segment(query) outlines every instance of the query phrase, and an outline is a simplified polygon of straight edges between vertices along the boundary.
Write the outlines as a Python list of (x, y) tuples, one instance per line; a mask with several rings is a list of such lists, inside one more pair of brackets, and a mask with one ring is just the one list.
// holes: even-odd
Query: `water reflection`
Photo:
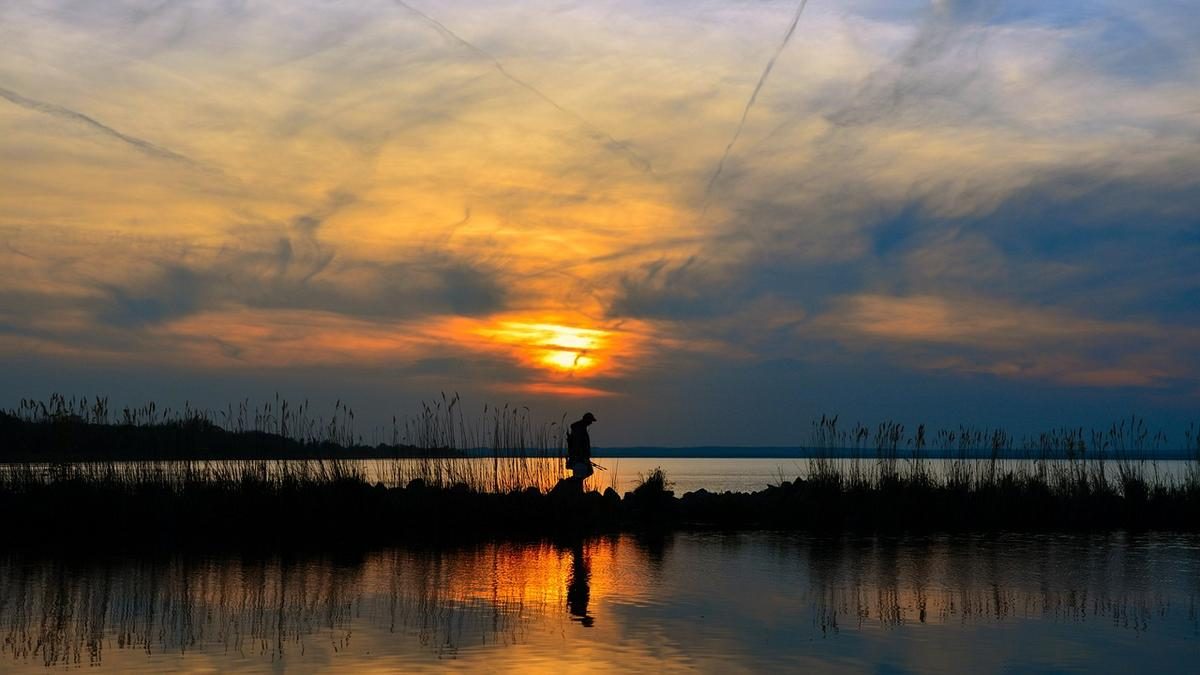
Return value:
[(588, 614), (588, 607), (590, 595), (590, 580), (591, 576), (590, 565), (585, 553), (582, 541), (575, 543), (571, 549), (572, 560), (567, 589), (567, 602), (568, 610), (573, 619), (577, 619), (583, 627), (591, 628), (594, 624), (594, 618)]
[[(1097, 617), (1121, 628), (1140, 631), (1169, 616), (1173, 603), (1187, 609), (1186, 619), (1196, 630), (1196, 577), (1181, 576), (1179, 588), (1158, 576), (1161, 571), (1182, 573), (1198, 571), (1195, 543), (1177, 548), (1118, 536), (1098, 537), (1030, 537), (1008, 542), (983, 539), (940, 539), (918, 543), (877, 540), (829, 542), (808, 549), (808, 562), (813, 575), (813, 609), (822, 633), (836, 632), (849, 625), (859, 630), (873, 624), (886, 629), (912, 623), (989, 623), (1015, 619), (1038, 619), (1081, 623)], [(846, 559), (856, 560), (856, 565), (845, 565)]]
[[(939, 537), (917, 539), (817, 538), (764, 534), (629, 536), (559, 542), (497, 543), (454, 549), (391, 549), (354, 555), (63, 558), (14, 553), (0, 557), (0, 631), (5, 669), (100, 664), (125, 670), (212, 667), (234, 670), (274, 663), (352, 670), (398, 662), (417, 667), (453, 661), (476, 667), (496, 661), (527, 670), (554, 669), (565, 663), (634, 667), (673, 662), (681, 667), (846, 665), (888, 662), (925, 670), (953, 670), (989, 653), (996, 667), (1112, 667), (1123, 656), (1114, 650), (1131, 639), (1139, 650), (1154, 645), (1153, 661), (1166, 670), (1195, 660), (1200, 632), (1200, 539), (1185, 536)], [(1049, 663), (1019, 661), (1042, 652)], [(1061, 650), (1062, 641), (1087, 648)]]

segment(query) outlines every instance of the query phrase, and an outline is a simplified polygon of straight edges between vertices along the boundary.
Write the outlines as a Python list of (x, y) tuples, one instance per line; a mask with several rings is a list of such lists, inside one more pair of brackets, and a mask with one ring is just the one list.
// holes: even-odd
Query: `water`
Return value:
[[(602, 466), (586, 484), (589, 489), (602, 490), (612, 487), (622, 494), (635, 488), (644, 476), (660, 466), (677, 495), (703, 488), (713, 492), (732, 491), (751, 492), (808, 475), (813, 459), (779, 457), (761, 458), (607, 457), (597, 457), (594, 462)], [(464, 481), (481, 489), (493, 489), (493, 478), (498, 472), (500, 488), (537, 484), (548, 490), (559, 479), (567, 475), (561, 460), (554, 458), (501, 458), (496, 465), (492, 458), (471, 457), (433, 460), (405, 459), (350, 460), (341, 463), (371, 482), (381, 482), (390, 486), (403, 485), (414, 477), (440, 473), (444, 482)], [(1182, 484), (1197, 467), (1195, 461), (1166, 459), (1134, 462), (1125, 466), (1137, 469), (1150, 484)], [(934, 458), (922, 460), (921, 469), (935, 477), (945, 476), (953, 464), (961, 462), (972, 475), (981, 475), (989, 469), (990, 461), (978, 459), (958, 460)], [(1026, 459), (1003, 459), (996, 464), (999, 472), (1036, 473), (1039, 462)], [(320, 463), (314, 460), (268, 462), (268, 471), (304, 467), (317, 471)], [(1048, 460), (1042, 464), (1052, 477), (1057, 471), (1070, 471), (1073, 465), (1067, 460)], [(223, 467), (237, 467), (238, 461), (192, 462), (191, 466), (218, 471)], [(1108, 460), (1103, 466), (1104, 473), (1115, 485), (1118, 481), (1121, 464)], [(156, 462), (155, 467), (169, 474), (183, 470), (183, 462)], [(138, 478), (150, 476), (136, 462), (116, 462), (135, 470)], [(869, 472), (878, 469), (875, 459), (862, 459), (858, 468)], [(913, 469), (912, 461), (900, 459), (895, 468), (903, 474)], [(846, 473), (854, 460), (843, 458), (832, 460)], [(1087, 465), (1088, 474), (1099, 469), (1099, 463), (1093, 462)], [(91, 465), (101, 469), (111, 465)]]
[[(641, 478), (658, 466), (663, 469), (677, 495), (703, 488), (713, 492), (731, 491), (751, 492), (809, 475), (812, 458), (732, 458), (626, 457), (622, 458), (597, 458), (595, 462), (606, 467), (606, 471), (598, 471), (590, 484), (599, 489), (611, 486), (623, 494), (637, 486)], [(1161, 484), (1182, 483), (1196, 467), (1194, 462), (1182, 460), (1149, 460), (1128, 465), (1141, 471), (1147, 481)], [(935, 458), (922, 460), (921, 469), (935, 477), (944, 477), (952, 465), (960, 460)], [(1025, 459), (1006, 459), (996, 463), (1000, 471), (1035, 472), (1037, 462)], [(961, 461), (974, 476), (988, 471), (988, 460), (967, 459)], [(1120, 465), (1110, 460), (1103, 468), (1110, 481), (1117, 483)], [(1065, 460), (1050, 460), (1045, 463), (1052, 476), (1055, 470), (1067, 470), (1071, 464)], [(895, 466), (902, 474), (911, 470), (912, 462), (900, 459)], [(862, 459), (860, 467), (868, 471), (875, 470), (875, 459)], [(845, 473), (853, 460), (842, 458), (833, 460)], [(1089, 469), (1094, 470), (1098, 467), (1094, 462)]]
[(0, 557), (0, 671), (35, 672), (83, 667), (121, 672), (220, 671), (356, 672), (395, 670), (477, 670), (564, 671), (601, 668), (647, 671), (992, 672), (1193, 672), (1200, 652), (1200, 538), (1190, 535), (1039, 535), (817, 538), (793, 534), (758, 532), (737, 534), (681, 533), (657, 537), (622, 536), (563, 542), (490, 543), (456, 548), (398, 548), (350, 553), (271, 556), (50, 557), (9, 552)]
[[(118, 672), (229, 671), (546, 670), (625, 669), (642, 670), (874, 672), (1129, 672), (1193, 672), (1200, 655), (1200, 535), (1132, 534), (817, 538), (793, 533), (752, 532), (737, 534), (681, 533), (656, 537), (620, 536), (561, 542), (488, 543), (454, 548), (418, 547), (283, 555), (177, 554), (118, 556), (0, 552), (0, 672), (87, 668)], [(806, 473), (808, 459), (647, 458), (597, 459), (609, 469), (594, 477), (594, 486), (627, 490), (657, 465), (663, 467), (679, 493), (691, 490), (756, 490)], [(401, 464), (386, 460), (357, 463), (366, 476), (392, 483)], [(1168, 480), (1183, 475), (1187, 463), (1162, 461), (1144, 467)], [(463, 460), (482, 474), (490, 459)], [(945, 471), (945, 460), (929, 460), (931, 472)]]
[[(816, 537), (771, 531), (730, 534), (684, 532), (655, 537), (622, 536), (551, 542), (484, 543), (453, 548), (401, 548), (280, 555), (56, 555), (0, 550), (0, 671), (38, 671), (86, 668), (125, 673), (208, 670), (234, 671), (503, 670), (683, 670), (942, 671), (1083, 671), (1192, 673), (1200, 661), (1200, 535), (1141, 533), (899, 537)], [(678, 490), (751, 490), (805, 473), (805, 459), (600, 459), (611, 471), (597, 473), (624, 491), (655, 466), (663, 466)], [(364, 462), (365, 469), (385, 478), (391, 462)]]
[[(677, 495), (703, 488), (712, 492), (752, 492), (808, 475), (813, 460), (806, 458), (696, 458), (670, 457), (607, 457), (594, 459), (601, 467), (587, 483), (589, 489), (603, 490), (611, 486), (622, 494), (635, 488), (654, 468), (662, 468)], [(356, 464), (370, 480), (389, 484), (404, 483), (406, 478), (419, 473), (419, 460), (364, 460)], [(1150, 460), (1134, 464), (1151, 483), (1183, 482), (1194, 466), (1193, 462), (1180, 460)], [(501, 459), (501, 474), (525, 473), (536, 478), (548, 489), (559, 477), (566, 475), (558, 459), (531, 459), (525, 461), (526, 472), (517, 468), (513, 459)], [(491, 476), (492, 460), (484, 457), (455, 461), (468, 467), (463, 473)], [(937, 477), (944, 476), (957, 460), (935, 458), (922, 460), (922, 469)], [(1024, 459), (1005, 459), (997, 464), (1001, 471), (1034, 472), (1036, 461)], [(987, 471), (988, 460), (969, 459), (962, 461), (973, 474)], [(1120, 466), (1117, 462), (1109, 461), (1104, 467), (1105, 474), (1116, 483)], [(1057, 469), (1066, 470), (1069, 464), (1066, 460), (1050, 460), (1045, 463), (1051, 472)], [(900, 459), (895, 466), (902, 474), (912, 469), (912, 462)], [(860, 467), (868, 472), (876, 469), (875, 459), (861, 460)], [(853, 460), (843, 458), (834, 461), (846, 472)]]

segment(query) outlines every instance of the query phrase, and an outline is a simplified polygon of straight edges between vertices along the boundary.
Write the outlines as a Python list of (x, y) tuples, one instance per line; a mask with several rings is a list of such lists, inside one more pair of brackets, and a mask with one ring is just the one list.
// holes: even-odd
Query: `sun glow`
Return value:
[(555, 323), (539, 323), (515, 321), (503, 321), (478, 332), (489, 340), (504, 345), (516, 348), (516, 352), (523, 362), (540, 369), (574, 375), (597, 370), (606, 360), (600, 355), (606, 353), (612, 339), (611, 331), (594, 328), (583, 328)]
[(595, 360), (581, 352), (565, 350), (554, 350), (546, 353), (542, 358), (542, 362), (555, 368), (567, 370), (585, 369), (595, 364)]
[(520, 348), (526, 360), (542, 367), (561, 372), (577, 373), (591, 370), (601, 363), (597, 353), (602, 353), (612, 335), (607, 331), (548, 323), (528, 323), (507, 321), (501, 323), (495, 328), (486, 331), (488, 337)]

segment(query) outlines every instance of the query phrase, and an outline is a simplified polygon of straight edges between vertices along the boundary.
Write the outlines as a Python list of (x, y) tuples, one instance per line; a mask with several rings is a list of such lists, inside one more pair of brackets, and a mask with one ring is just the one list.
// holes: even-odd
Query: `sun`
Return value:
[(566, 371), (571, 371), (581, 369), (586, 369), (595, 364), (595, 359), (586, 355), (584, 352), (580, 352), (567, 350), (550, 350), (543, 355), (541, 361), (545, 364), (558, 369)]
[(606, 332), (598, 330), (544, 323), (527, 326), (533, 334), (532, 344), (538, 353), (537, 361), (555, 370), (574, 373), (588, 370), (596, 365), (597, 359), (592, 354), (605, 342)]
[(505, 320), (486, 332), (490, 338), (517, 347), (524, 360), (541, 368), (556, 372), (573, 374), (589, 372), (597, 368), (602, 360), (600, 356), (604, 351), (611, 335), (607, 330), (570, 326), (554, 323), (528, 323)]

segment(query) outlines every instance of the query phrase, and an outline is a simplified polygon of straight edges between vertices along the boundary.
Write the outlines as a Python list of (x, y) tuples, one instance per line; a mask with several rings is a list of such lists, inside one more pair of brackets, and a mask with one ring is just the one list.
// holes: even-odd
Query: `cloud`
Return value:
[[(428, 382), (483, 380), (533, 398), (580, 388), (627, 394), (606, 399), (615, 411), (643, 393), (701, 389), (712, 371), (778, 376), (770, 391), (798, 390), (819, 364), (826, 383), (864, 363), (912, 375), (939, 393), (984, 378), (1081, 390), (1142, 388), (1167, 398), (1199, 370), (1187, 339), (1200, 324), (1197, 226), (1200, 125), (1199, 53), (1185, 28), (1196, 11), (1176, 5), (1150, 10), (1113, 3), (976, 2), (811, 4), (785, 50), (776, 39), (795, 17), (797, 2), (719, 3), (631, 0), (608, 3), (442, 3), (424, 20), (382, 1), (307, 4), (299, 12), (274, 4), (13, 4), (0, 24), (0, 78), (24, 100), (64, 107), (30, 116), (27, 105), (0, 106), (0, 241), (1, 352), (8, 361), (32, 353), (141, 363), (263, 363), (312, 369), (358, 362)], [(549, 372), (520, 340), (504, 342), (493, 330), (504, 322), (599, 330), (612, 335), (607, 373)], [(215, 183), (155, 150), (196, 149), (234, 180)], [(723, 166), (721, 159), (740, 114), (745, 122)], [(654, 160), (654, 172), (642, 171), (628, 149)], [(118, 142), (79, 144), (81, 131)], [(720, 189), (705, 193), (718, 165)]]
[(744, 128), (748, 117), (779, 56), (791, 41), (808, 1), (801, 0), (791, 21), (779, 45), (766, 64), (744, 108), (741, 116), (733, 134), (726, 146), (709, 180), (705, 190), (706, 197), (712, 192), (713, 187), (720, 178), (725, 163)]
[(136, 327), (147, 324), (155, 324), (191, 314), (202, 308), (201, 294), (213, 292), (203, 275), (179, 265), (164, 265), (147, 286), (140, 288), (124, 288), (117, 286), (108, 286), (103, 289), (109, 294), (109, 303), (100, 309), (98, 318), (105, 323), (120, 327)]
[(988, 35), (981, 26), (995, 10), (997, 2), (936, 2), (912, 40), (897, 57), (874, 71), (863, 80), (851, 100), (825, 116), (837, 128), (884, 122), (912, 121), (913, 115), (921, 119), (944, 121), (945, 115), (930, 109), (952, 100), (966, 103), (979, 94), (971, 88), (982, 72), (981, 48)]
[(1200, 329), (1178, 330), (1147, 322), (1105, 320), (1076, 316), (1068, 310), (1019, 306), (986, 297), (896, 296), (861, 294), (848, 296), (805, 328), (822, 334), (846, 337), (840, 341), (854, 349), (882, 349), (916, 368), (992, 374), (1006, 378), (1039, 379), (1081, 386), (1124, 387), (1158, 387), (1196, 376), (1195, 363), (1185, 364), (1178, 359), (1183, 344), (1200, 336)]
[(950, 299), (934, 296), (913, 296), (903, 297), (863, 294), (849, 297), (844, 302), (845, 308), (835, 313), (831, 319), (833, 327), (890, 340), (959, 345), (984, 348), (1024, 349), (1056, 343), (1094, 340), (1115, 337), (1145, 337), (1149, 331), (1140, 325), (1084, 319), (1049, 310), (1022, 308), (978, 298)]
[(674, 264), (662, 259), (644, 265), (636, 272), (625, 275), (620, 281), (615, 295), (608, 308), (608, 315), (614, 317), (653, 318), (679, 320), (695, 319), (725, 313), (729, 308), (727, 304), (736, 300), (736, 295), (729, 285), (741, 281), (725, 277), (717, 270), (693, 257)]
[(267, 309), (315, 310), (349, 316), (393, 319), (444, 313), (475, 315), (503, 310), (506, 292), (491, 272), (452, 257), (431, 254), (426, 258), (379, 265), (364, 263), (333, 264), (320, 278), (307, 271), (301, 276), (255, 267), (253, 262), (270, 256), (267, 252), (228, 253), (211, 266), (193, 268), (178, 264), (168, 264), (143, 279), (121, 286), (105, 284), (100, 287), (109, 297), (98, 311), (98, 318), (111, 325), (129, 327), (166, 322), (207, 309), (236, 305)]
[(401, 319), (440, 314), (475, 315), (503, 310), (508, 294), (494, 272), (448, 254), (426, 253), (412, 259), (383, 264), (349, 261), (324, 265), (318, 271), (306, 266), (294, 271), (261, 263), (272, 258), (271, 251), (228, 251), (210, 264), (190, 267), (179, 264), (164, 265), (150, 275), (123, 286), (103, 285), (109, 299), (97, 313), (100, 319), (113, 325), (131, 327), (168, 321), (204, 310), (235, 306), (273, 310), (310, 310), (358, 318)]
[(83, 350), (108, 350), (121, 343), (154, 352), (180, 346), (173, 327), (187, 322), (188, 334), (199, 337), (197, 318), (210, 317), (205, 333), (226, 355), (235, 358), (258, 352), (255, 346), (229, 336), (234, 329), (215, 318), (244, 310), (268, 313), (309, 312), (342, 318), (361, 331), (366, 322), (385, 324), (442, 315), (474, 316), (502, 311), (511, 293), (493, 266), (437, 247), (408, 249), (403, 257), (386, 260), (340, 257), (322, 230), (358, 200), (347, 192), (334, 191), (312, 209), (275, 223), (239, 224), (217, 245), (136, 244), (128, 238), (98, 250), (94, 241), (64, 242), (61, 232), (9, 230), (10, 249), (20, 245), (20, 254), (13, 252), (11, 270), (21, 273), (0, 286), (0, 320), (11, 317), (16, 335), (37, 339)]
[(400, 0), (392, 0), (397, 4), (418, 17), (442, 34), (489, 62), (506, 79), (533, 94), (555, 110), (572, 119), (584, 128), (593, 139), (599, 142), (602, 147), (624, 156), (634, 165), (643, 171), (650, 172), (652, 168), (650, 162), (639, 154), (625, 141), (620, 141), (576, 112), (565, 107), (538, 87), (510, 72), (497, 58), (461, 36), (433, 17)]
[(6, 88), (0, 87), (0, 97), (17, 106), (83, 125), (121, 142), (151, 157), (181, 163), (191, 167), (204, 169), (205, 167), (191, 158), (148, 141), (119, 131), (83, 113), (55, 104), (32, 99)]

